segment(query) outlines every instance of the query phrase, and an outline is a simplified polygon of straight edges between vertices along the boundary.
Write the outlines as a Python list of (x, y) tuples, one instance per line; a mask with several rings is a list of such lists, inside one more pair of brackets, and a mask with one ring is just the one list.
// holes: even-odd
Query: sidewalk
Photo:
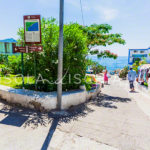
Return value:
[(150, 146), (150, 118), (144, 110), (150, 109), (146, 99), (144, 101), (140, 98), (144, 98), (138, 93), (132, 94), (128, 92), (124, 82), (112, 82), (112, 78), (110, 83), (111, 84), (102, 89), (102, 93), (96, 98), (87, 103), (71, 109), (67, 112), (69, 115), (65, 117), (60, 118), (52, 113), (47, 114), (43, 114), (21, 108), (17, 108), (14, 106), (9, 107), (6, 103), (0, 102), (0, 149), (5, 150), (28, 150), (73, 150), (149, 150)]
[[(128, 92), (128, 96), (136, 101), (137, 104), (142, 111), (150, 118), (150, 97), (146, 94), (142, 92), (137, 89), (135, 89), (136, 91), (137, 92), (133, 93)], [(124, 85), (124, 90), (125, 88), (127, 92), (128, 90), (129, 92), (129, 84), (127, 80), (121, 81), (121, 84), (120, 84), (122, 88)], [(125, 87), (126, 85), (126, 88)]]

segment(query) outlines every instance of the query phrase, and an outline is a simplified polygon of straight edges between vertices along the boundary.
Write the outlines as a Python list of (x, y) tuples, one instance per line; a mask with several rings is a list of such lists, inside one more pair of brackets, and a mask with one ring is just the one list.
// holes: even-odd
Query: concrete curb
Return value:
[[(40, 92), (28, 90), (20, 89), (16, 89), (5, 86), (0, 85), (0, 97), (10, 103), (12, 103), (19, 104), (24, 107), (38, 110), (43, 111), (48, 111), (56, 109), (57, 105), (57, 93), (55, 92)], [(62, 102), (61, 109), (63, 110), (67, 109), (72, 106), (78, 105), (92, 98), (94, 98), (99, 94), (101, 90), (101, 86), (97, 86), (99, 87), (95, 90), (88, 91), (88, 92), (84, 90), (77, 90), (73, 91), (63, 92)]]

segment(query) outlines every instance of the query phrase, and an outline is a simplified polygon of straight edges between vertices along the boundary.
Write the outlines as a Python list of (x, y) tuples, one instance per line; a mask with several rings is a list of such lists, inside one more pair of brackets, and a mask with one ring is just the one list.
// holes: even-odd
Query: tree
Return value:
[(104, 46), (106, 47), (107, 45), (111, 45), (115, 43), (121, 44), (125, 44), (125, 40), (123, 39), (122, 38), (122, 34), (117, 33), (115, 34), (110, 33), (111, 29), (112, 31), (112, 26), (111, 26), (107, 24), (103, 24), (97, 25), (99, 24), (94, 24), (90, 26), (81, 26), (82, 30), (87, 34), (87, 39), (88, 37), (87, 42), (88, 50), (89, 54), (93, 55), (95, 54), (99, 57), (105, 57), (105, 58), (107, 57), (116, 59), (117, 57), (118, 56), (114, 54), (109, 52), (110, 51), (103, 51), (105, 52), (101, 51), (101, 53), (98, 49), (94, 49), (95, 47), (100, 46)]

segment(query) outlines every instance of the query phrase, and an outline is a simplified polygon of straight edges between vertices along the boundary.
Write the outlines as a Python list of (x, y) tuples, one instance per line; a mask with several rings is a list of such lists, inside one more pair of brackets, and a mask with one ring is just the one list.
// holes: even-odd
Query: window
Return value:
[(134, 53), (137, 53), (136, 49), (135, 51), (134, 49)]
[(140, 51), (140, 53), (144, 53), (144, 51)]
[(8, 53), (9, 45), (8, 44), (10, 43), (4, 43), (5, 45), (5, 53)]
[(12, 54), (14, 52), (14, 48), (16, 45), (16, 43), (12, 43)]

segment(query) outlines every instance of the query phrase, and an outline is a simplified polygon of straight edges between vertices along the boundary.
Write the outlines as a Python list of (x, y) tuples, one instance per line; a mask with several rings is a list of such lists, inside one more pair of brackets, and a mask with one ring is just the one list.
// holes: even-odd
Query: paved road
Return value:
[(139, 93), (129, 93), (127, 89), (127, 85), (125, 81), (118, 82), (114, 81), (116, 82), (111, 81), (110, 85), (106, 86), (105, 87), (100, 95), (95, 99), (83, 105), (81, 105), (75, 108), (71, 108), (70, 111), (65, 113), (66, 117), (59, 117), (58, 114), (53, 113), (47, 114), (38, 113), (33, 111), (13, 106), (8, 105), (2, 101), (0, 103), (0, 149), (7, 150), (52, 150), (84, 150), (129, 150), (150, 150), (150, 117), (148, 111), (150, 108), (150, 104), (148, 98), (144, 97)]

